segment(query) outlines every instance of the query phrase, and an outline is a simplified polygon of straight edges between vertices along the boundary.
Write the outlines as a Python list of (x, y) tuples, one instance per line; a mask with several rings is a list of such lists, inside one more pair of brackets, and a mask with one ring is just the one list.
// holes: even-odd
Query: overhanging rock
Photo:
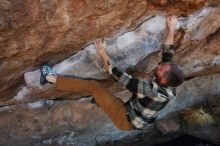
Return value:
[[(10, 141), (9, 145), (15, 142), (19, 142), (24, 145), (30, 145), (31, 142), (40, 145), (56, 144), (61, 145), (73, 144), (92, 145), (109, 141), (113, 141), (128, 137), (133, 137), (141, 133), (137, 132), (123, 132), (116, 129), (106, 115), (95, 105), (90, 104), (90, 101), (86, 99), (79, 99), (73, 100), (76, 96), (68, 93), (55, 90), (54, 86), (49, 84), (40, 87), (39, 81), (40, 75), (39, 70), (35, 70), (24, 74), (25, 84), (14, 98), (0, 103), (1, 106), (6, 106), (0, 111), (5, 114), (1, 123), (2, 127), (8, 126), (7, 129), (2, 128), (2, 145)], [(186, 73), (188, 81), (178, 88), (178, 97), (168, 104), (166, 108), (160, 112), (159, 118), (166, 118), (167, 114), (175, 113), (196, 103), (203, 101), (210, 96), (219, 96), (220, 89), (218, 85), (219, 81), (220, 63), (220, 34), (219, 30), (220, 24), (220, 8), (206, 7), (186, 17), (179, 17), (176, 29), (184, 28), (184, 35), (180, 42), (175, 56), (174, 61), (181, 65)], [(116, 66), (124, 70), (131, 68), (137, 69), (138, 73), (131, 72), (141, 78), (143, 74), (151, 72), (160, 60), (160, 45), (164, 42), (164, 38), (166, 34), (166, 24), (164, 14), (158, 14), (150, 18), (135, 29), (117, 36), (107, 38), (107, 51)], [(112, 92), (117, 93), (122, 97), (126, 93), (119, 94), (119, 92), (125, 89), (115, 85), (112, 80), (106, 80), (110, 77), (103, 71), (100, 59), (95, 50), (94, 45), (89, 42), (83, 49), (60, 63), (53, 66), (58, 75), (66, 75), (86, 78), (105, 79), (104, 85)], [(149, 129), (146, 133), (146, 140), (150, 140), (149, 134), (161, 136), (156, 129)], [(43, 57), (43, 61), (54, 60), (56, 53), (48, 53)], [(207, 138), (214, 141), (220, 137), (217, 134)], [(219, 129), (217, 127), (214, 133), (218, 133)], [(73, 101), (64, 100), (64, 98), (72, 99)], [(52, 56), (47, 60), (45, 56)], [(149, 58), (153, 53), (153, 58)], [(9, 129), (12, 127), (17, 127), (14, 129)], [(212, 135), (208, 133), (203, 135)], [(179, 30), (176, 34), (180, 34)], [(54, 47), (49, 46), (50, 49)], [(24, 104), (28, 102), (32, 103)], [(66, 25), (61, 26), (66, 27)]]

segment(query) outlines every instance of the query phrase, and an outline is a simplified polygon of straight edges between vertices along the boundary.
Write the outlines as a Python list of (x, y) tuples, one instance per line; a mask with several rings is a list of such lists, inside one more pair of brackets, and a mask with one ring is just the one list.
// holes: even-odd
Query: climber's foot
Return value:
[(46, 79), (47, 74), (48, 75), (54, 74), (52, 70), (51, 66), (50, 66), (47, 64), (43, 64), (42, 66), (41, 64), (40, 71), (41, 71), (40, 84), (43, 85), (47, 83), (52, 83), (50, 82)]

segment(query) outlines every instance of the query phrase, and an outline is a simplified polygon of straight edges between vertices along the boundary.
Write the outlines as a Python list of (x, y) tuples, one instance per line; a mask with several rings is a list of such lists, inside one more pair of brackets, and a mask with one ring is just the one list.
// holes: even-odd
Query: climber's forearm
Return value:
[(109, 71), (109, 67), (110, 63), (109, 65), (110, 59), (106, 52), (99, 52), (100, 55), (103, 63), (103, 65), (106, 71)]
[(101, 57), (105, 70), (109, 72), (109, 63), (110, 59), (108, 55), (105, 50), (106, 48), (106, 42), (103, 40), (99, 39), (95, 41), (95, 46), (98, 53)]
[(173, 45), (174, 43), (174, 38), (175, 26), (177, 22), (177, 20), (175, 16), (169, 16), (168, 18), (167, 16), (167, 21), (168, 33), (165, 43), (165, 45)]
[(173, 16), (167, 18), (168, 34), (166, 38), (165, 45), (162, 46), (162, 53), (161, 62), (171, 62), (172, 60), (173, 55), (174, 51), (174, 34), (175, 30), (176, 18)]
[(165, 42), (165, 45), (173, 45), (174, 43), (174, 31), (169, 31)]
[(174, 44), (173, 46), (174, 42), (174, 31), (170, 30), (172, 31), (169, 31), (169, 32), (166, 39), (165, 45), (162, 46), (162, 54), (161, 61), (164, 62), (171, 62), (172, 60), (173, 55), (174, 51)]

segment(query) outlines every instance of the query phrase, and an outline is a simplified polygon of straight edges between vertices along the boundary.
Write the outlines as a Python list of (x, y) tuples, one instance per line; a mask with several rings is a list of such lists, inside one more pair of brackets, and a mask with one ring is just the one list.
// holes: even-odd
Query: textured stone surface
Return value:
[[(137, 145), (146, 142), (150, 145), (171, 138), (175, 135), (162, 135), (155, 127), (144, 132), (123, 132), (115, 128), (105, 114), (95, 105), (90, 104), (90, 98), (86, 99), (68, 92), (57, 91), (53, 85), (48, 84), (44, 86), (39, 86), (39, 65), (44, 62), (52, 63), (56, 72), (60, 75), (67, 75), (100, 79), (101, 84), (121, 98), (127, 101), (127, 91), (112, 80), (102, 69), (100, 59), (91, 43), (95, 38), (107, 37), (107, 51), (115, 65), (139, 77), (151, 78), (151, 72), (160, 60), (160, 46), (164, 41), (166, 30), (165, 14), (179, 14), (176, 36), (177, 47), (174, 61), (180, 64), (185, 71), (187, 81), (182, 86), (178, 87), (178, 97), (168, 104), (166, 108), (160, 112), (159, 118), (164, 119), (188, 107), (214, 96), (220, 97), (219, 81), (220, 63), (220, 12), (219, 1), (195, 0), (184, 0), (174, 1), (159, 0), (151, 1), (146, 0), (128, 1), (81, 1), (67, 0), (63, 1), (37, 0), (0, 0), (0, 87), (0, 107), (1, 121), (0, 140), (0, 145), (12, 145), (16, 144), (24, 146), (29, 145), (95, 145), (111, 141), (113, 145), (133, 143)], [(219, 123), (216, 128), (211, 127), (198, 128), (204, 132), (198, 133), (198, 129), (187, 128), (188, 133), (219, 143)], [(183, 133), (187, 130), (181, 127), (178, 134)]]
[[(218, 48), (220, 36), (218, 30), (220, 23), (209, 23), (208, 27), (206, 24), (207, 19), (211, 19), (219, 16), (220, 12), (219, 8), (205, 8), (187, 17), (182, 17), (178, 18), (178, 24), (175, 28), (183, 27), (185, 30), (184, 36), (176, 50), (174, 61), (180, 64), (184, 70), (187, 78), (191, 78), (195, 76), (199, 76), (207, 74), (216, 73), (220, 71), (219, 60), (220, 49)], [(114, 63), (116, 65), (123, 69), (133, 68), (138, 76), (143, 77), (150, 78), (151, 71), (155, 68), (160, 59), (160, 46), (163, 42), (166, 31), (166, 24), (164, 16), (156, 16), (145, 22), (133, 31), (129, 32), (117, 37), (107, 39), (108, 44), (107, 51)], [(100, 59), (96, 52), (93, 43), (76, 54), (54, 66), (56, 73), (60, 75), (76, 76), (86, 78), (106, 79), (109, 76), (103, 71)], [(54, 90), (53, 86), (49, 85), (42, 87), (39, 83), (40, 72), (37, 70), (35, 71), (25, 73), (24, 78), (26, 82), (27, 86), (22, 88), (14, 98), (5, 102), (0, 102), (0, 105), (6, 105), (15, 104), (21, 102), (35, 101), (44, 98), (54, 98), (67, 96), (71, 93), (66, 93)], [(112, 82), (106, 81), (104, 80), (105, 87), (110, 87), (111, 92), (115, 92), (118, 90), (122, 89), (116, 85), (112, 85)], [(194, 30), (198, 29), (205, 32), (203, 33), (199, 32), (191, 34)], [(201, 40), (193, 40), (194, 36), (200, 36)], [(207, 30), (211, 30), (208, 34)], [(207, 27), (211, 28), (213, 29), (207, 29)]]
[[(20, 106), (16, 106), (16, 111), (12, 106), (7, 109), (1, 109), (2, 121), (1, 119), (0, 125), (5, 125), (1, 132), (0, 145), (3, 146), (10, 146), (16, 143), (23, 146), (26, 145), (32, 145), (36, 146), (43, 145), (72, 145), (76, 146), (89, 145), (95, 145), (99, 143), (102, 143), (111, 139), (113, 140), (117, 140), (127, 136), (131, 135), (131, 133), (127, 133), (116, 129), (110, 121), (106, 116), (97, 106), (86, 101), (77, 102), (71, 101), (67, 101), (63, 102), (59, 101), (54, 102), (49, 100), (43, 101)], [(133, 136), (135, 133), (133, 131)]]
[(108, 1), (94, 0), (85, 0), (81, 1), (75, 0), (65, 0), (61, 1), (57, 0), (0, 0), (0, 42), (1, 46), (0, 61), (0, 86), (2, 87), (0, 90), (0, 99), (4, 100), (12, 98), (24, 83), (23, 78), (24, 73), (38, 68), (41, 63), (48, 62), (54, 64), (66, 58), (80, 50), (85, 44), (88, 44), (96, 38), (113, 36), (115, 35), (133, 28), (145, 20), (153, 16), (161, 11), (174, 14), (189, 14), (205, 5), (207, 5), (212, 2), (205, 0), (196, 0), (198, 1), (187, 0), (175, 1), (177, 0), (165, 1), (155, 1), (155, 2), (143, 0), (130, 1), (128, 0), (114, 0)]
[[(154, 127), (146, 131), (140, 131), (124, 132), (117, 129), (108, 118), (102, 110), (95, 105), (90, 103), (90, 98), (84, 99), (70, 101), (66, 100), (65, 101), (59, 100), (45, 100), (38, 102), (1, 108), (0, 114), (2, 115), (2, 120), (0, 121), (0, 125), (4, 126), (0, 131), (0, 145), (9, 146), (18, 143), (23, 146), (24, 145), (79, 145), (79, 146), (83, 145), (87, 146), (99, 144), (103, 144), (111, 140), (112, 145), (125, 145), (132, 143), (134, 146), (146, 143), (150, 145), (168, 140), (184, 133), (188, 133), (206, 139), (211, 140), (216, 143), (220, 143), (219, 138), (220, 140), (219, 134), (220, 128), (219, 121), (216, 121), (216, 125), (212, 125), (207, 127), (200, 127), (194, 128), (187, 127), (187, 129), (182, 127), (175, 133), (176, 128), (172, 126), (166, 129), (166, 136), (157, 131)], [(177, 99), (171, 102), (161, 113), (161, 117), (166, 118), (165, 114), (177, 114), (177, 112), (197, 102), (201, 102), (209, 97), (220, 97), (220, 90), (218, 86), (216, 86), (219, 82), (220, 78), (219, 74), (207, 75), (209, 76), (198, 77), (184, 83), (185, 84), (178, 89), (178, 95)], [(176, 125), (181, 124), (179, 120), (175, 121), (174, 115), (170, 117)], [(170, 120), (165, 119), (161, 122), (165, 121), (170, 126)], [(215, 108), (220, 107), (218, 103)], [(217, 111), (219, 116), (220, 111)], [(172, 133), (174, 134), (167, 134)]]
[(180, 127), (180, 124), (174, 120), (170, 119), (171, 120), (163, 120), (157, 123), (157, 129), (159, 129), (163, 134), (174, 133), (178, 131)]

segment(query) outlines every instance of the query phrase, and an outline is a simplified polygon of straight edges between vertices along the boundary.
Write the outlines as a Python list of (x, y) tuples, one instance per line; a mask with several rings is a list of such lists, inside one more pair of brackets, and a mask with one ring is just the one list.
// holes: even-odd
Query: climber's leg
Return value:
[(133, 130), (133, 128), (132, 124), (128, 121), (126, 113), (127, 113), (126, 108), (123, 102), (110, 93), (107, 89), (103, 88), (99, 83), (93, 80), (87, 80), (74, 78), (66, 77), (59, 77), (55, 75), (56, 74), (52, 72), (52, 68), (47, 64), (45, 64), (40, 68), (41, 70), (41, 83), (42, 85), (48, 82), (52, 83), (56, 83), (57, 88), (61, 90), (67, 91), (71, 91), (79, 93), (83, 95), (91, 95), (95, 98), (97, 103), (106, 113), (117, 127), (122, 130)]
[(56, 85), (57, 89), (63, 90), (66, 91), (71, 91), (82, 94), (83, 95), (87, 94), (88, 95), (92, 95), (95, 99), (97, 103), (104, 111), (118, 128), (122, 130), (133, 130), (133, 128), (132, 124), (128, 121), (126, 113), (127, 113), (126, 108), (124, 104), (121, 100), (117, 98), (110, 92), (96, 81), (92, 80), (88, 80), (75, 78), (65, 77), (52, 77), (50, 81), (55, 81), (56, 79)]

